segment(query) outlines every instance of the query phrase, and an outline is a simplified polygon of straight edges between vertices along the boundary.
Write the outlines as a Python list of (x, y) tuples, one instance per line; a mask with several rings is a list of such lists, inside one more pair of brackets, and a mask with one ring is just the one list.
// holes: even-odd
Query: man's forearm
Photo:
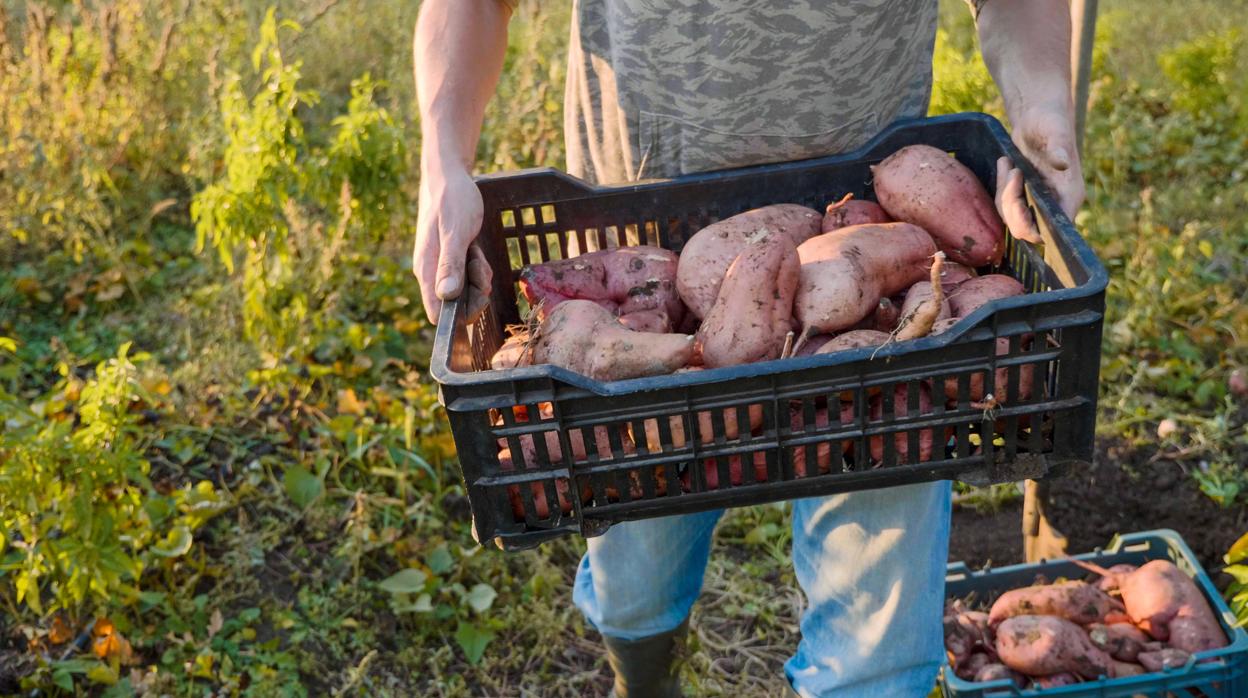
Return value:
[(505, 56), (507, 24), (512, 10), (504, 0), (426, 0), (421, 8), (414, 41), (414, 65), (422, 132), (421, 168), (425, 173), (433, 168), (472, 168), (486, 106), (498, 82)]
[(1041, 104), (1051, 107), (1060, 107), (1073, 116), (1070, 61), (1071, 25), (1068, 0), (986, 0), (981, 3), (977, 23), (983, 58), (1004, 98), (1007, 113), (1013, 120), (1020, 109)]

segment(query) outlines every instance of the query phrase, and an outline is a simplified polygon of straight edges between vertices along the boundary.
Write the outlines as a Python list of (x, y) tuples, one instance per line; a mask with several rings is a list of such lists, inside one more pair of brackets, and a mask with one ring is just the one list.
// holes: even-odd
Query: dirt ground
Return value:
[[(1153, 459), (1152, 454), (1102, 442), (1092, 468), (1052, 481), (1046, 507), (1051, 523), (1069, 539), (1068, 552), (1081, 554), (1106, 545), (1115, 534), (1165, 528), (1176, 530), (1199, 557), (1206, 570), (1221, 588), (1231, 579), (1219, 573), (1225, 552), (1248, 528), (1248, 504), (1224, 508), (1200, 492), (1187, 464)], [(950, 545), (950, 561), (962, 560), (975, 569), (990, 563), (997, 567), (1022, 561), (1021, 499), (994, 513), (981, 513), (968, 509), (955, 510)]]

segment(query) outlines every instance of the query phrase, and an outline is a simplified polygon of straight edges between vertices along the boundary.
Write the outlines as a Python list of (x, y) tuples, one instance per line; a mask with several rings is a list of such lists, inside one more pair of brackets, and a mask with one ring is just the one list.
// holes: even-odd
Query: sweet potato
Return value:
[[(893, 412), (898, 417), (910, 416), (908, 389), (906, 384), (896, 384), (894, 391)], [(933, 430), (926, 429), (919, 432), (919, 451), (916, 461), (923, 462), (931, 460), (935, 438)], [(893, 437), (897, 462), (902, 463), (911, 461), (909, 432), (899, 432)], [(929, 413), (931, 409), (931, 393), (926, 383), (920, 383), (918, 415)], [(884, 436), (874, 436), (869, 439), (869, 446), (871, 457), (876, 462), (882, 461), (884, 454)], [(869, 409), (871, 422), (877, 422), (883, 419), (884, 408), (882, 395), (877, 395), (871, 398)]]
[(1089, 637), (1095, 645), (1109, 653), (1114, 659), (1133, 663), (1143, 648), (1143, 644), (1148, 642), (1148, 637), (1136, 627), (1128, 623), (1117, 623), (1107, 624), (1095, 623), (1087, 626)]
[(635, 332), (622, 326), (610, 312), (590, 301), (570, 300), (559, 304), (539, 326), (532, 344), (533, 362), (557, 365), (599, 380), (618, 380), (669, 373), (688, 364), (694, 350), (694, 338), (687, 335)]
[[(809, 475), (827, 473), (831, 466), (832, 448), (838, 448), (844, 453), (851, 450), (852, 444), (840, 444), (834, 441), (823, 441), (815, 444), (814, 457), (815, 468), (811, 469), (806, 450), (807, 446), (801, 445), (793, 447), (793, 461), (795, 475), (800, 478)], [(813, 429), (823, 429), (829, 426), (829, 409), (819, 407), (815, 412), (814, 425), (806, 425), (801, 410), (795, 409), (791, 411), (791, 428), (795, 434)], [(852, 405), (840, 405), (840, 424), (849, 424), (853, 421)]]
[(1027, 615), (1039, 615), (1059, 617), (1082, 625), (1101, 622), (1109, 612), (1122, 610), (1122, 605), (1097, 588), (1082, 581), (1067, 581), (1054, 584), (1038, 585), (1010, 590), (999, 597), (989, 611), (990, 623), (996, 626), (1012, 616)]
[(1138, 657), (1138, 663), (1144, 667), (1148, 672), (1157, 672), (1185, 666), (1191, 657), (1190, 653), (1181, 649), (1173, 647), (1168, 647), (1161, 650), (1141, 652)]
[(850, 331), (832, 338), (820, 346), (814, 353), (819, 354), (832, 353), (845, 350), (864, 347), (881, 346), (889, 340), (889, 335), (881, 331), (866, 329)]
[(651, 309), (649, 310), (640, 310), (620, 315), (618, 319), (620, 323), (629, 329), (640, 332), (667, 333), (672, 332), (672, 322), (665, 309)]
[(935, 322), (950, 318), (950, 307), (944, 296), (943, 286), (940, 280), (944, 259), (944, 253), (938, 251), (931, 265), (929, 281), (917, 283), (911, 286), (901, 307), (899, 323), (894, 337), (899, 341), (924, 337), (930, 333)]
[(892, 222), (893, 220), (877, 203), (865, 200), (854, 200), (851, 192), (845, 195), (840, 201), (828, 205), (822, 220), (821, 231), (825, 233), (837, 229), (859, 224)]
[(1033, 685), (1035, 689), (1043, 690), (1073, 685), (1080, 683), (1079, 678), (1073, 674), (1068, 672), (1064, 672), (1058, 674), (1036, 677), (1033, 681)]
[(1148, 671), (1141, 665), (1137, 663), (1113, 660), (1113, 675), (1118, 678), (1143, 675)]
[(1021, 687), (1025, 684), (1026, 678), (1021, 674), (1012, 670), (1004, 664), (995, 662), (982, 666), (972, 680), (977, 683), (998, 681), (1003, 679), (1007, 679), (1011, 681), (1017, 686)]
[(1123, 574), (1116, 574), (1088, 562), (1071, 560), (1082, 567), (1117, 580), (1127, 615), (1142, 630), (1155, 639), (1166, 642), (1173, 647), (1193, 654), (1226, 646), (1228, 640), (1204, 595), (1192, 579), (1169, 560), (1152, 560), (1134, 571)]
[(1048, 677), (1067, 672), (1087, 678), (1096, 678), (1101, 675), (1112, 676), (1112, 659), (1107, 653), (1093, 645), (1082, 628), (1066, 619), (1048, 615), (1017, 615), (1004, 620), (996, 629), (997, 651), (1002, 663), (1014, 670), (1030, 676)]
[(794, 356), (808, 356), (816, 353), (828, 342), (834, 339), (836, 335), (828, 334), (821, 334), (808, 339), (800, 348), (793, 353)]
[(749, 240), (762, 234), (775, 233), (787, 236), (795, 246), (820, 233), (822, 215), (812, 209), (794, 204), (777, 204), (747, 211), (702, 228), (688, 240), (682, 249), (676, 275), (676, 286), (680, 297), (691, 313), (699, 318), (704, 318), (714, 303), (729, 266), (746, 247)]
[[(1018, 382), (1017, 395), (1011, 395), (1009, 389), (1009, 369), (1004, 366), (995, 370), (994, 377), (993, 397), (998, 404), (1006, 404), (1013, 401), (1030, 399), (1033, 390), (1035, 369), (1034, 364), (1022, 364), (1016, 370), (1018, 374)], [(969, 380), (969, 396), (972, 403), (984, 400), (987, 392), (985, 383), (986, 371), (971, 373)], [(945, 380), (945, 395), (947, 400), (958, 400), (958, 380), (954, 378)], [(1005, 356), (1009, 354), (1010, 344), (1009, 338), (1001, 337), (995, 340), (996, 356)], [(939, 334), (956, 323), (959, 318), (953, 318), (938, 322), (933, 328), (932, 334)]]
[(676, 290), (677, 254), (654, 246), (643, 245), (596, 251), (567, 259), (526, 266), (520, 273), (520, 288), (530, 306), (538, 309), (538, 319), (543, 319), (562, 302), (573, 299), (590, 300), (617, 314), (627, 314), (644, 310), (664, 310), (672, 323), (679, 323), (685, 311)]
[(509, 336), (497, 352), (491, 357), (491, 369), (517, 368), (531, 365), (531, 353), (529, 345), (529, 334), (526, 330)]
[(792, 329), (792, 309), (798, 278), (798, 258), (796, 248), (786, 235), (770, 233), (753, 239), (730, 265), (715, 301), (696, 334), (696, 343), (704, 365), (713, 368), (778, 359), (784, 346), (786, 336)]
[(924, 262), (936, 252), (935, 244), (926, 232), (915, 226), (903, 223), (851, 226), (812, 238), (797, 248), (801, 264), (801, 277), (793, 312), (803, 329), (803, 341), (816, 334), (843, 330), (852, 326), (872, 312), (881, 298), (893, 295), (929, 276), (930, 263), (925, 267)]
[(973, 172), (943, 151), (927, 145), (913, 145), (900, 149), (872, 168), (875, 192), (883, 209), (895, 219), (915, 224), (928, 231), (952, 260), (975, 267), (1000, 263), (1005, 247), (1004, 224), (997, 211), (993, 199)]
[(1021, 283), (1009, 276), (1002, 274), (991, 274), (963, 281), (949, 294), (948, 298), (953, 317), (965, 317), (991, 300), (1023, 294), (1025, 290)]
[(950, 261), (946, 261), (942, 270), (941, 279), (942, 286), (947, 294), (963, 282), (978, 277), (977, 272), (972, 268), (956, 262)]
[(1099, 588), (1108, 593), (1112, 593), (1118, 590), (1121, 577), (1138, 569), (1138, 566), (1124, 563), (1111, 566), (1108, 570), (1109, 574), (1100, 578), (1096, 583)]
[(983, 668), (994, 663), (987, 653), (979, 652), (974, 652), (960, 665), (955, 670), (956, 675), (965, 680), (973, 680)]

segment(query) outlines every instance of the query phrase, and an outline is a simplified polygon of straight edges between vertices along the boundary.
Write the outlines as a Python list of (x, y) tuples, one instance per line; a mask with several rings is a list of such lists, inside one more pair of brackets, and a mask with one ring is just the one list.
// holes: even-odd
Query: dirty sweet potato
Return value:
[(768, 233), (752, 240), (730, 265), (715, 301), (696, 333), (697, 351), (707, 369), (777, 359), (784, 347), (786, 335), (792, 330), (792, 310), (798, 278), (798, 258), (796, 248), (786, 235)]
[[(906, 384), (897, 384), (894, 390), (893, 411), (895, 416), (899, 418), (910, 416), (909, 395)], [(893, 437), (897, 462), (902, 463), (912, 461), (909, 432), (898, 432)], [(925, 462), (932, 458), (935, 436), (933, 430), (925, 429), (919, 432), (919, 450), (916, 461)], [(926, 383), (921, 383), (918, 395), (918, 416), (931, 411), (931, 393)], [(869, 408), (871, 422), (877, 422), (883, 419), (884, 413), (883, 395), (877, 394), (871, 398)], [(871, 457), (875, 462), (882, 462), (884, 455), (884, 436), (874, 436), (869, 439), (869, 446)]]
[(1078, 684), (1082, 681), (1074, 674), (1067, 672), (1057, 674), (1037, 677), (1033, 681), (1034, 689), (1043, 690)]
[(1136, 661), (1149, 672), (1158, 672), (1185, 666), (1191, 658), (1191, 653), (1175, 647), (1168, 647), (1160, 650), (1141, 652)]
[(539, 319), (543, 319), (562, 302), (573, 299), (593, 301), (617, 315), (649, 310), (663, 310), (673, 324), (679, 323), (685, 310), (676, 290), (677, 255), (671, 251), (652, 246), (644, 245), (591, 252), (573, 258), (526, 266), (520, 273), (520, 288), (531, 307), (537, 309)]
[(965, 680), (974, 680), (975, 678), (983, 668), (994, 663), (992, 659), (989, 655), (983, 652), (974, 652), (960, 665), (955, 670), (956, 675)]
[(971, 279), (979, 277), (977, 273), (973, 268), (956, 262), (950, 261), (946, 261), (942, 270), (941, 277), (942, 286), (947, 294), (962, 283)]
[(937, 251), (931, 237), (920, 228), (906, 223), (889, 223), (847, 227), (812, 238), (797, 248), (801, 264), (801, 276), (793, 313), (802, 326), (802, 344), (816, 334), (843, 330), (853, 326), (874, 310), (881, 298), (893, 295), (930, 276), (930, 257)]
[(1121, 661), (1115, 659), (1113, 662), (1113, 673), (1114, 677), (1119, 678), (1142, 675), (1148, 672), (1140, 663)]
[(680, 297), (691, 313), (699, 318), (704, 318), (714, 303), (729, 266), (745, 248), (751, 239), (771, 233), (787, 236), (796, 246), (820, 232), (822, 215), (812, 209), (794, 204), (777, 204), (746, 211), (703, 228), (689, 238), (682, 250), (676, 274), (676, 286)]
[(983, 666), (979, 670), (974, 676), (973, 681), (977, 683), (999, 681), (1003, 679), (1007, 679), (1013, 682), (1017, 686), (1021, 687), (1025, 684), (1026, 678), (1021, 674), (1012, 670), (1004, 664), (994, 662)]
[(995, 626), (1014, 616), (1025, 615), (1038, 615), (1058, 617), (1083, 625), (1100, 622), (1111, 612), (1122, 610), (1122, 605), (1095, 587), (1082, 581), (1067, 581), (1054, 584), (1038, 585), (1010, 590), (999, 597), (989, 610), (990, 622)]
[(571, 300), (559, 304), (539, 326), (532, 344), (534, 364), (553, 364), (599, 380), (619, 380), (670, 373), (688, 364), (693, 354), (695, 338), (687, 335), (635, 332), (622, 326), (610, 312), (591, 301)]
[(1015, 278), (1002, 274), (991, 274), (967, 280), (959, 284), (948, 296), (950, 307), (953, 317), (965, 317), (991, 300), (1025, 294), (1025, 288)]
[(823, 343), (814, 353), (819, 354), (832, 353), (856, 348), (880, 346), (889, 341), (889, 335), (882, 331), (866, 329), (852, 330), (836, 336)]
[(1226, 646), (1228, 640), (1210, 606), (1194, 580), (1168, 560), (1153, 560), (1131, 572), (1116, 574), (1088, 562), (1072, 560), (1082, 567), (1117, 580), (1118, 586), (1127, 615), (1142, 630), (1152, 637), (1186, 652), (1196, 653)]
[(1134, 662), (1143, 648), (1143, 644), (1149, 641), (1148, 637), (1136, 627), (1128, 623), (1115, 623), (1107, 624), (1095, 623), (1087, 626), (1089, 637), (1094, 644), (1107, 652), (1115, 659), (1127, 662)]
[(919, 338), (929, 335), (936, 321), (950, 318), (950, 307), (945, 298), (940, 274), (944, 263), (944, 253), (937, 252), (932, 262), (929, 281), (921, 281), (911, 286), (901, 307), (899, 321), (894, 337), (899, 341)]
[(1091, 679), (1103, 675), (1112, 676), (1113, 660), (1107, 653), (1093, 645), (1082, 628), (1066, 619), (1047, 615), (1018, 615), (1006, 619), (996, 628), (996, 649), (1002, 663), (1014, 670), (1034, 677), (1050, 677), (1056, 674), (1069, 673)]
[(668, 333), (672, 332), (672, 322), (665, 309), (651, 309), (649, 310), (642, 310), (621, 314), (618, 319), (621, 324), (631, 330), (641, 332)]
[(872, 169), (876, 196), (884, 210), (895, 219), (915, 224), (928, 231), (952, 260), (976, 267), (1000, 262), (1005, 249), (1004, 224), (997, 211), (993, 199), (972, 171), (942, 150), (927, 145), (913, 145), (898, 150)]
[(531, 365), (531, 352), (529, 344), (529, 334), (526, 330), (509, 336), (491, 358), (491, 368), (496, 369), (517, 368)]
[(854, 199), (852, 193), (845, 195), (840, 201), (828, 205), (822, 220), (821, 231), (825, 233), (841, 228), (859, 224), (892, 222), (894, 220), (876, 203), (871, 201)]

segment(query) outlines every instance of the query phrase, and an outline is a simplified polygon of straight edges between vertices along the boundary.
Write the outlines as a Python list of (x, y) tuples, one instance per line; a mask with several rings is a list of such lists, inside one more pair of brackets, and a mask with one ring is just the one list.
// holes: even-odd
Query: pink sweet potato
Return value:
[(927, 230), (952, 260), (973, 266), (999, 263), (1005, 250), (1004, 224), (997, 211), (993, 199), (973, 172), (943, 151), (923, 144), (904, 147), (872, 168), (876, 196), (884, 210), (895, 219), (915, 224)]
[(956, 262), (951, 261), (947, 261), (942, 269), (941, 280), (942, 286), (947, 294), (962, 283), (971, 279), (979, 277), (977, 273), (973, 268)]
[(630, 330), (641, 332), (666, 333), (672, 332), (672, 322), (665, 309), (650, 309), (621, 314), (618, 321)]
[[(896, 384), (894, 391), (893, 412), (899, 419), (910, 415), (908, 389), (906, 384)], [(896, 457), (898, 463), (910, 462), (915, 457), (911, 456), (909, 431), (897, 432), (893, 437)], [(917, 462), (926, 462), (932, 458), (935, 436), (933, 430), (925, 429), (919, 432), (919, 451), (917, 455)], [(884, 436), (874, 436), (869, 439), (869, 446), (871, 457), (875, 462), (882, 462), (884, 455)], [(918, 415), (927, 414), (931, 409), (931, 393), (926, 383), (920, 383)], [(876, 395), (870, 400), (869, 411), (871, 422), (880, 422), (883, 418), (884, 408), (882, 395)]]
[(1116, 574), (1087, 562), (1074, 560), (1076, 564), (1108, 577), (1116, 578), (1127, 614), (1139, 628), (1154, 638), (1186, 652), (1196, 653), (1226, 646), (1228, 640), (1203, 593), (1192, 579), (1169, 560), (1153, 560), (1127, 574)]
[(874, 310), (881, 298), (893, 295), (929, 276), (930, 263), (923, 265), (936, 251), (935, 244), (927, 233), (918, 227), (903, 223), (851, 226), (812, 238), (797, 248), (801, 263), (801, 278), (794, 307), (794, 315), (803, 327), (802, 342), (816, 334), (843, 330), (853, 326)]
[(1113, 660), (1113, 675), (1118, 678), (1143, 675), (1148, 671), (1141, 665), (1137, 663)]
[(798, 278), (798, 258), (795, 246), (786, 235), (768, 234), (752, 240), (730, 265), (715, 301), (696, 334), (697, 351), (707, 369), (777, 359), (784, 347), (786, 335), (792, 330), (792, 309)]
[[(1022, 364), (1016, 370), (1018, 374), (1018, 382), (1017, 395), (1011, 395), (1009, 389), (1009, 369), (1004, 366), (995, 370), (994, 377), (993, 399), (999, 404), (1007, 404), (1013, 401), (1030, 399), (1033, 390), (1035, 369), (1034, 364)], [(985, 383), (986, 371), (980, 371), (971, 374), (969, 378), (969, 395), (971, 402), (979, 402), (986, 398), (986, 387)], [(958, 380), (954, 378), (945, 380), (945, 395), (948, 400), (958, 400)], [(1005, 356), (1009, 354), (1010, 342), (1009, 338), (1001, 337), (995, 340), (996, 356)], [(932, 334), (940, 334), (956, 323), (959, 317), (939, 322), (933, 328)]]
[(950, 317), (950, 307), (944, 296), (943, 286), (941, 282), (941, 272), (944, 262), (944, 253), (938, 251), (931, 265), (929, 281), (917, 283), (911, 286), (901, 307), (900, 317), (895, 336), (898, 341), (920, 338), (928, 335), (936, 322)]
[(1009, 276), (1002, 274), (991, 274), (967, 280), (959, 284), (948, 296), (950, 307), (953, 317), (965, 317), (991, 300), (1023, 294), (1025, 290), (1021, 283)]
[(1113, 661), (1107, 653), (1093, 645), (1082, 628), (1067, 619), (1044, 615), (1020, 615), (1006, 619), (998, 626), (996, 634), (996, 649), (1002, 663), (1013, 669), (1029, 676), (1046, 677), (1067, 672), (1086, 678), (1096, 678), (1102, 675), (1112, 676)]
[(1118, 590), (1121, 577), (1138, 569), (1138, 566), (1129, 564), (1118, 564), (1108, 568), (1109, 574), (1100, 578), (1096, 583), (1099, 588), (1107, 593), (1111, 593)]
[(1096, 646), (1106, 651), (1115, 659), (1127, 662), (1133, 662), (1142, 650), (1144, 645), (1149, 639), (1144, 633), (1134, 626), (1128, 623), (1115, 623), (1107, 624), (1095, 623), (1087, 626), (1089, 637)]
[(491, 369), (517, 368), (531, 365), (531, 353), (529, 345), (529, 334), (526, 330), (509, 336), (500, 348), (491, 358)]
[(974, 675), (973, 681), (979, 683), (999, 681), (1003, 679), (1007, 679), (1013, 682), (1017, 686), (1021, 687), (1026, 683), (1026, 678), (1021, 674), (1000, 663), (991, 663), (981, 667), (979, 671)]
[(618, 380), (670, 373), (688, 364), (694, 349), (694, 337), (686, 335), (634, 332), (622, 326), (610, 312), (590, 301), (570, 300), (559, 304), (539, 326), (531, 346), (534, 364), (553, 364), (599, 380)]
[(959, 666), (955, 670), (956, 675), (965, 680), (973, 680), (983, 668), (988, 666), (994, 663), (987, 653), (980, 652), (974, 652)]
[(1034, 689), (1043, 690), (1078, 684), (1082, 681), (1074, 674), (1067, 672), (1057, 674), (1037, 677), (1033, 681)]
[(1010, 590), (999, 597), (989, 611), (990, 621), (994, 626), (1014, 616), (1025, 615), (1038, 615), (1059, 617), (1083, 625), (1100, 622), (1111, 612), (1122, 610), (1122, 605), (1097, 588), (1082, 581), (1068, 581), (1054, 584), (1032, 586)]
[(837, 336), (823, 343), (814, 353), (819, 354), (832, 353), (856, 348), (876, 346), (881, 346), (889, 340), (889, 334), (876, 330), (864, 329), (862, 330), (853, 330)]
[(539, 319), (543, 319), (561, 303), (571, 299), (590, 300), (617, 314), (626, 314), (644, 310), (664, 310), (672, 323), (679, 323), (685, 311), (676, 290), (677, 256), (673, 252), (653, 246), (634, 246), (590, 252), (573, 258), (526, 266), (520, 273), (520, 289), (531, 306), (538, 309)]
[(753, 238), (770, 233), (785, 235), (797, 246), (820, 232), (822, 215), (812, 209), (794, 204), (778, 204), (754, 209), (725, 219), (701, 229), (688, 240), (682, 249), (676, 275), (676, 287), (688, 310), (699, 318), (704, 318), (711, 309), (730, 265)]
[(854, 200), (852, 193), (844, 196), (840, 201), (828, 205), (822, 221), (821, 231), (825, 233), (837, 229), (859, 224), (892, 222), (893, 220), (877, 203), (865, 200)]
[(1138, 657), (1138, 663), (1144, 667), (1148, 672), (1158, 672), (1185, 666), (1192, 656), (1189, 652), (1173, 647), (1168, 647), (1161, 650), (1141, 652)]

